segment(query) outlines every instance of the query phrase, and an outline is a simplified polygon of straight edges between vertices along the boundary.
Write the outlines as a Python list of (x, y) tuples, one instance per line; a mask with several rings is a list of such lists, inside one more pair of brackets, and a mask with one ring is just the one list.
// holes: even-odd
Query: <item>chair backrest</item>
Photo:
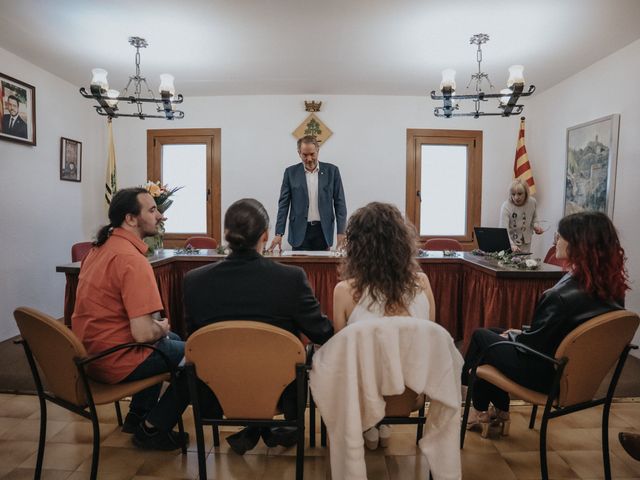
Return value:
[(383, 396), (386, 404), (385, 413), (385, 417), (408, 417), (412, 412), (416, 410), (418, 399), (420, 395), (411, 389), (406, 387), (405, 390), (401, 395)]
[(14, 316), (22, 338), (26, 342), (44, 377), (43, 382), (47, 386), (46, 390), (57, 397), (79, 406), (86, 405), (84, 390), (78, 370), (74, 362), (74, 358), (80, 358), (88, 356), (85, 348), (72, 331), (61, 322), (35, 309), (26, 307), (20, 307), (14, 311)]
[(193, 249), (216, 249), (218, 245), (217, 241), (214, 238), (205, 236), (192, 236), (186, 240), (184, 244), (184, 248), (190, 245)]
[(556, 246), (552, 245), (549, 249), (544, 259), (544, 263), (555, 265), (561, 267), (565, 270), (567, 270), (567, 266), (565, 261), (561, 260), (556, 257)]
[(624, 310), (619, 310), (600, 315), (589, 320), (576, 328), (567, 335), (558, 348), (555, 355), (556, 358), (567, 357), (568, 361), (560, 381), (559, 407), (566, 406), (592, 400), (603, 379), (616, 363), (625, 348), (631, 341), (640, 322), (640, 318), (635, 313)]
[(71, 249), (71, 254), (72, 262), (82, 261), (86, 256), (92, 248), (93, 244), (92, 242), (80, 242), (74, 244)]
[(198, 378), (208, 385), (218, 399), (227, 418), (264, 419), (273, 417), (276, 412), (277, 403), (284, 389), (296, 378), (296, 364), (305, 364), (305, 349), (300, 340), (290, 332), (265, 323), (250, 321), (225, 321), (212, 324), (198, 330), (188, 338), (185, 348), (186, 361), (194, 364)]
[(433, 238), (425, 241), (424, 248), (427, 250), (449, 250), (460, 251), (462, 250), (462, 246), (458, 240), (447, 238)]

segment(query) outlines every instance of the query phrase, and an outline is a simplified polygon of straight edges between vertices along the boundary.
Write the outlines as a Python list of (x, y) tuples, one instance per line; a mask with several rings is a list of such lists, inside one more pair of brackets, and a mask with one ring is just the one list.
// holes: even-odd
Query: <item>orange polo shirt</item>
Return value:
[[(72, 329), (82, 342), (90, 355), (95, 354), (117, 345), (134, 342), (130, 327), (130, 319), (162, 310), (163, 307), (153, 270), (145, 255), (147, 248), (146, 244), (136, 236), (121, 228), (116, 228), (106, 242), (98, 248), (93, 247), (82, 263), (76, 295), (75, 309), (72, 318)], [(125, 378), (153, 352), (149, 349), (138, 348), (118, 351), (92, 363), (89, 369), (90, 374), (97, 380), (107, 383), (117, 383)]]

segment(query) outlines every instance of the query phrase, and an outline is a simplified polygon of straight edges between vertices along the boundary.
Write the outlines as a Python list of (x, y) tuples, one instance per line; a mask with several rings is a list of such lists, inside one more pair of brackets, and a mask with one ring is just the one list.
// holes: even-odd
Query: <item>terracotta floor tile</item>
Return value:
[(550, 449), (557, 451), (563, 450), (566, 451), (591, 450), (591, 451), (601, 449), (601, 429), (597, 428), (581, 428), (571, 429), (550, 425), (547, 432), (547, 444)]
[(38, 444), (34, 441), (10, 441), (0, 440), (0, 468), (11, 470), (17, 467), (23, 462), (30, 457), (33, 453), (37, 451)]
[(37, 396), (25, 395), (13, 395), (9, 398), (6, 398), (0, 406), (1, 413), (3, 417), (27, 418), (35, 412), (39, 412), (39, 402)]
[(368, 480), (390, 480), (389, 474), (385, 457), (380, 451), (376, 452), (366, 452), (365, 457), (367, 476)]
[(507, 480), (516, 480), (516, 476), (502, 456), (497, 453), (493, 454), (468, 453), (463, 451), (462, 456), (462, 479), (467, 480), (494, 479)]
[[(85, 459), (91, 455), (92, 447), (89, 445), (54, 443), (48, 442), (46, 445), (44, 455), (44, 468), (48, 469), (63, 470), (69, 470), (74, 471)], [(22, 468), (34, 468), (36, 463), (36, 455), (35, 453), (18, 466)]]
[(0, 417), (0, 439), (4, 433), (15, 428), (23, 419), (18, 418), (6, 417)]
[(254, 480), (262, 477), (266, 467), (267, 457), (262, 455), (247, 455), (241, 456), (233, 454), (227, 455), (216, 453), (211, 453), (206, 460), (207, 474), (207, 478), (215, 479), (244, 480)]
[[(106, 447), (102, 446), (100, 450), (98, 478), (102, 478), (110, 475), (119, 479), (127, 480), (135, 476), (140, 468), (145, 463), (145, 458), (138, 449), (132, 448), (122, 448)], [(91, 468), (91, 459), (89, 456), (77, 469), (78, 472), (89, 473)]]
[[(601, 450), (590, 451), (585, 450), (581, 451), (556, 451), (570, 467), (574, 471), (578, 474), (581, 479), (589, 479), (604, 478), (604, 473), (602, 461), (602, 454)], [(631, 478), (639, 476), (619, 458), (614, 454), (610, 454), (612, 478)]]
[[(43, 469), (42, 472), (41, 480), (67, 480), (74, 473), (71, 471)], [(35, 469), (23, 468), (17, 468), (7, 474), (4, 478), (14, 480), (32, 480), (34, 477)]]
[(137, 475), (144, 475), (174, 478), (180, 478), (191, 479), (196, 477), (198, 472), (197, 459), (197, 453), (188, 451), (187, 455), (182, 455), (180, 450), (170, 452), (143, 452), (145, 459), (143, 464), (138, 470)]
[(385, 458), (389, 477), (390, 480), (407, 480), (411, 479), (420, 480), (428, 480), (429, 476), (428, 467), (428, 463), (423, 455), (417, 455), (415, 456), (388, 456)]
[[(5, 440), (9, 440), (38, 441), (40, 433), (40, 419), (23, 419), (13, 428), (4, 432), (0, 435), (0, 439)], [(48, 443), (51, 439), (66, 427), (68, 423), (64, 421), (48, 420), (46, 428), (46, 437)]]
[[(540, 472), (539, 451), (535, 452), (516, 452), (502, 453), (502, 457), (504, 458), (511, 469), (519, 480), (540, 479)], [(559, 455), (555, 452), (548, 452), (547, 457), (547, 462), (550, 479), (578, 479), (579, 477)]]
[[(49, 421), (53, 420), (60, 421), (77, 421), (82, 420), (83, 417), (53, 403), (47, 401), (46, 405), (47, 411), (47, 420)], [(29, 415), (29, 419), (40, 419), (40, 409), (38, 405), (33, 411), (31, 415)], [(33, 397), (36, 399), (36, 406), (37, 404), (37, 397)]]
[(416, 436), (415, 432), (411, 433), (403, 433), (394, 431), (389, 440), (389, 446), (384, 451), (385, 455), (389, 456), (402, 455), (419, 455), (420, 451), (418, 446), (416, 443)]
[[(92, 444), (93, 440), (93, 428), (91, 422), (87, 421), (79, 421), (75, 422), (69, 422), (55, 435), (51, 437), (49, 441), (61, 443), (79, 443)], [(100, 423), (99, 426), (101, 442), (117, 429), (117, 424), (106, 424)]]
[[(271, 457), (267, 457), (264, 473), (260, 478), (263, 480), (277, 480), (295, 478), (296, 466), (296, 461), (295, 457)], [(324, 458), (316, 457), (309, 457), (304, 459), (304, 480), (324, 480), (326, 476), (326, 469), (329, 468), (328, 463)]]

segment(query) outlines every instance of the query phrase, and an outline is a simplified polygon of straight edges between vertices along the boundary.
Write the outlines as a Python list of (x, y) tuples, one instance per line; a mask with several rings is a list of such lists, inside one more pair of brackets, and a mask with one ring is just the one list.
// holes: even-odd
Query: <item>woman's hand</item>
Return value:
[(509, 332), (512, 332), (516, 334), (521, 334), (522, 332), (522, 330), (518, 329), (508, 329), (501, 333), (500, 336), (507, 338), (509, 337)]

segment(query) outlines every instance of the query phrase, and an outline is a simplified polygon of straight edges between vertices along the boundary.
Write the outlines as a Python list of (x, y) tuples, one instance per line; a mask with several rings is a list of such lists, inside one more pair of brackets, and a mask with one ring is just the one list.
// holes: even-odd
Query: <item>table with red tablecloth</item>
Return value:
[[(436, 322), (446, 328), (455, 339), (468, 341), (473, 330), (480, 327), (492, 327), (517, 328), (530, 322), (536, 302), (542, 292), (555, 284), (564, 273), (559, 267), (543, 263), (538, 270), (521, 270), (499, 266), (494, 259), (460, 251), (455, 257), (445, 256), (440, 252), (429, 252), (429, 256), (418, 258), (420, 266), (430, 279), (436, 303)], [(224, 260), (224, 256), (216, 254), (214, 250), (201, 250), (196, 254), (178, 254), (173, 250), (166, 249), (149, 258), (155, 274), (166, 315), (170, 321), (173, 330), (185, 338), (188, 329), (185, 320), (182, 302), (183, 278), (188, 271), (210, 263)], [(324, 312), (332, 319), (333, 310), (333, 290), (338, 280), (339, 257), (290, 255), (273, 255), (273, 260), (303, 268)], [(56, 271), (66, 274), (64, 318), (69, 326), (75, 302), (75, 296), (80, 268), (80, 262), (56, 267)]]

